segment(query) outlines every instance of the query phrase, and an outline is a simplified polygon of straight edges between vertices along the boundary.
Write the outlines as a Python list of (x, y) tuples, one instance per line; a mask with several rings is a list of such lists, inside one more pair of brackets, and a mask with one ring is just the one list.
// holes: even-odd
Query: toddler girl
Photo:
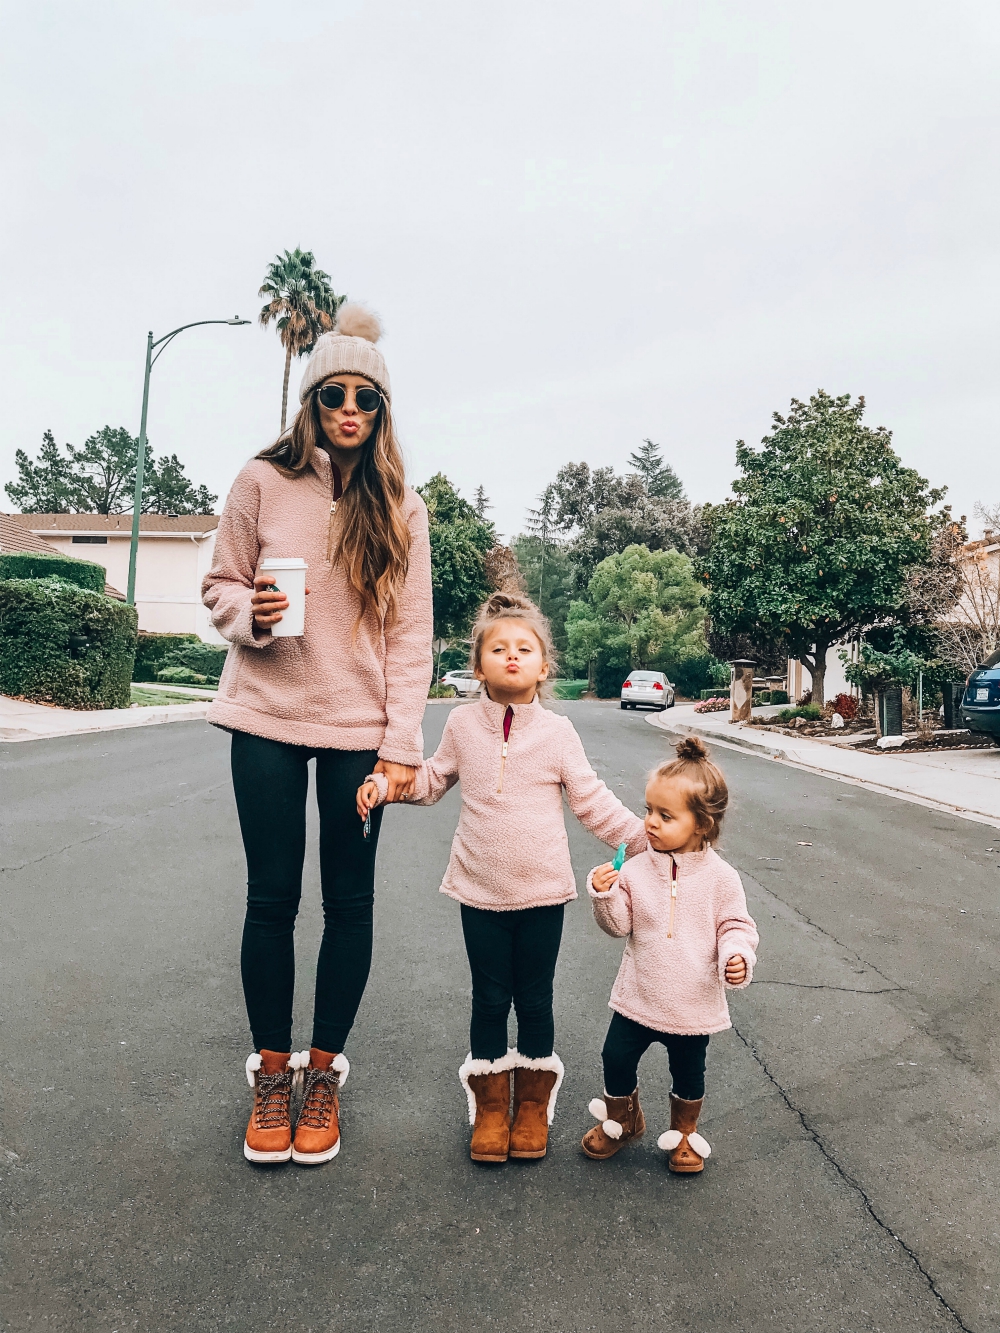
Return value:
[(679, 1173), (701, 1172), (712, 1149), (696, 1129), (704, 1098), (704, 1074), (709, 1035), (731, 1027), (724, 988), (741, 988), (750, 984), (758, 939), (738, 873), (714, 852), (729, 797), (725, 781), (700, 738), (690, 737), (676, 743), (677, 758), (652, 772), (646, 788), (647, 850), (618, 874), (610, 863), (593, 870), (587, 882), (597, 923), (608, 935), (628, 938), (609, 1004), (613, 1014), (603, 1049), (605, 1096), (590, 1103), (590, 1110), (602, 1123), (583, 1136), (582, 1149), (591, 1158), (606, 1160), (646, 1130), (638, 1095), (636, 1066), (648, 1047), (657, 1041), (666, 1046), (672, 1080), (670, 1129), (658, 1138), (658, 1145), (669, 1153), (669, 1169)]
[[(562, 930), (564, 904), (577, 896), (563, 819), (563, 791), (577, 819), (610, 846), (625, 842), (633, 855), (646, 847), (645, 826), (597, 777), (569, 720), (542, 707), (537, 694), (554, 658), (547, 621), (528, 598), (498, 591), (482, 607), (472, 633), (471, 669), (483, 684), (476, 702), (451, 710), (438, 751), (418, 768), (412, 804), (431, 805), (460, 780), (463, 805), (441, 891), (458, 900), (472, 977), (471, 1050), (458, 1074), (468, 1097), (472, 1159), (480, 1163), (543, 1157), (564, 1066), (554, 1051), (553, 980)], [(358, 813), (363, 817), (386, 793), (376, 776), (358, 789)], [(507, 1022), (512, 1001), (519, 1021), (516, 1049), (507, 1048)]]

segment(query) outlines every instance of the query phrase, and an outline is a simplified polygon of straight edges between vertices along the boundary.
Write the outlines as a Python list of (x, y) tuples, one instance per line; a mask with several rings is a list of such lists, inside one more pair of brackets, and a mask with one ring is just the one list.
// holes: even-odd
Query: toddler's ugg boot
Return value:
[(631, 1095), (623, 1097), (612, 1097), (605, 1095), (604, 1099), (593, 1099), (589, 1104), (589, 1111), (602, 1123), (590, 1129), (583, 1138), (581, 1146), (585, 1154), (596, 1160), (604, 1160), (611, 1157), (627, 1144), (641, 1137), (646, 1127), (637, 1087)]
[(510, 1073), (517, 1053), (509, 1050), (506, 1055), (496, 1060), (473, 1059), (470, 1053), (458, 1073), (468, 1098), (469, 1120), (473, 1127), (470, 1155), (473, 1161), (499, 1163), (506, 1162), (509, 1153), (511, 1084)]
[(250, 1161), (262, 1164), (275, 1164), (289, 1161), (292, 1150), (290, 1104), (294, 1074), (298, 1066), (298, 1056), (266, 1050), (248, 1056), (246, 1063), (246, 1076), (249, 1084), (254, 1090), (254, 1103), (244, 1141), (244, 1156)]
[(309, 1166), (318, 1165), (333, 1159), (339, 1152), (341, 1144), (339, 1125), (339, 1102), (338, 1091), (346, 1081), (350, 1067), (346, 1056), (322, 1051), (316, 1047), (300, 1053), (299, 1060), (303, 1070), (303, 1100), (299, 1113), (291, 1156), (296, 1163)]
[(546, 1156), (548, 1127), (552, 1123), (557, 1096), (564, 1076), (564, 1066), (557, 1054), (534, 1059), (517, 1054), (513, 1082), (513, 1120), (510, 1132), (509, 1156), (516, 1159), (538, 1159)]
[(688, 1101), (670, 1094), (671, 1115), (671, 1128), (658, 1137), (658, 1146), (669, 1154), (668, 1165), (672, 1172), (683, 1174), (699, 1173), (704, 1170), (704, 1161), (711, 1153), (711, 1145), (697, 1132), (697, 1125), (704, 1098)]

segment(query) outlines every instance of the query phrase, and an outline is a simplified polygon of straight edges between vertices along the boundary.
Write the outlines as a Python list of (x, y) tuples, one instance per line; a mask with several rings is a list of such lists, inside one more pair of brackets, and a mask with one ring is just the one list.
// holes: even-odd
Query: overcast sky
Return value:
[[(735, 439), (760, 440), (774, 412), (818, 389), (866, 395), (869, 423), (890, 427), (897, 451), (971, 516), (975, 500), (1000, 501), (998, 346), (998, 5), (994, 2), (688, 0), (366, 3), (361, 0), (164, 0), (160, 3), (9, 1), (0, 7), (4, 285), (0, 319), (0, 483), (13, 478), (15, 447), (35, 453), (46, 428), (75, 444), (106, 423), (138, 432), (145, 337), (193, 320), (258, 315), (260, 280), (277, 250), (310, 247), (340, 293), (368, 302), (383, 316), (395, 407), (414, 483), (441, 469), (468, 495), (482, 482), (502, 533), (520, 531), (526, 507), (565, 461), (621, 467), (644, 436), (661, 443), (694, 500), (723, 498), (733, 477)], [(156, 453), (177, 452), (192, 478), (224, 496), (239, 466), (278, 431), (283, 354), (275, 332), (256, 326), (188, 331), (169, 347), (153, 373), (148, 430)]]

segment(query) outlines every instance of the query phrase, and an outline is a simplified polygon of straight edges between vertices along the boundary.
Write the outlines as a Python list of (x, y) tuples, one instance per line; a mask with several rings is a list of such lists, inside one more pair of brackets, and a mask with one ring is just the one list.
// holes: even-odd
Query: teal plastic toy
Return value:
[(620, 871), (624, 863), (626, 855), (627, 845), (624, 841), (619, 846), (612, 863), (613, 868), (616, 872)]

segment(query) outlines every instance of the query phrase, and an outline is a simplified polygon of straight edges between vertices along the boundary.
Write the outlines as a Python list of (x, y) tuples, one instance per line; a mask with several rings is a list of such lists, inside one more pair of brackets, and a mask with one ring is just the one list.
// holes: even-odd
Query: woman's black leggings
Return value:
[(306, 807), (309, 759), (316, 759), (316, 792), (320, 821), (320, 860), (324, 929), (317, 967), (312, 1045), (328, 1052), (342, 1052), (368, 980), (372, 950), (375, 859), (382, 808), (372, 811), (370, 839), (365, 840), (356, 808), (356, 791), (377, 761), (376, 751), (342, 751), (289, 745), (238, 731), (232, 734), (232, 775), (248, 870), (248, 895), (241, 956), (242, 981), (255, 1048), (290, 1052), (294, 982), (294, 928), (299, 905), (306, 840)]
[(674, 1094), (684, 1100), (700, 1100), (704, 1095), (704, 1076), (709, 1036), (671, 1034), (646, 1027), (614, 1011), (602, 1052), (606, 1095), (614, 1097), (629, 1096), (637, 1086), (638, 1062), (651, 1044), (658, 1041), (666, 1047)]
[(518, 1023), (517, 1050), (530, 1059), (552, 1055), (554, 1042), (553, 980), (560, 945), (565, 905), (561, 904), (514, 910), (496, 911), (461, 905), (461, 919), (472, 976), (471, 1056), (475, 1059), (496, 1060), (507, 1053), (507, 1018), (513, 1001)]

